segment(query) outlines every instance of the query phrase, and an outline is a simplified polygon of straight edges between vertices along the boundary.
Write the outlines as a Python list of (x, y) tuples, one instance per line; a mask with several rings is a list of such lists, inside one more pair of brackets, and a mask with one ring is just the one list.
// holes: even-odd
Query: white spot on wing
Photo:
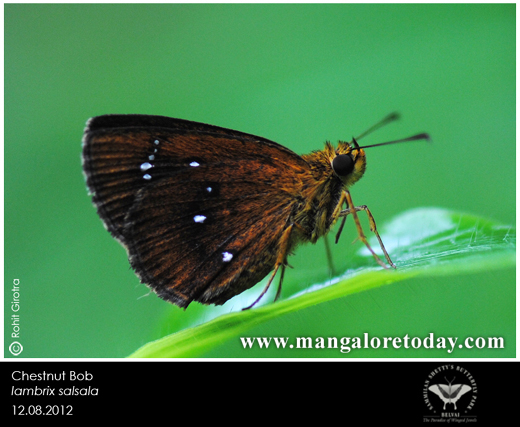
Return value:
[(205, 221), (206, 217), (207, 216), (201, 215), (197, 215), (194, 217), (194, 221), (197, 223), (203, 223)]
[(195, 161), (194, 161), (190, 163), (191, 168), (192, 167), (197, 167), (201, 165), (197, 162)]
[(231, 253), (227, 252), (223, 252), (222, 254), (223, 256), (223, 260), (224, 262), (228, 262), (232, 260), (233, 256)]

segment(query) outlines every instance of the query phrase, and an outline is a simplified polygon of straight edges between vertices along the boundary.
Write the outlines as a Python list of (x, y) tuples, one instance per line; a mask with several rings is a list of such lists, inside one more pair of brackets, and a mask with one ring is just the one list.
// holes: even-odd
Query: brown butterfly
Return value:
[[(361, 241), (365, 244), (380, 265), (386, 267), (369, 245), (356, 213), (363, 210), (368, 216), (371, 231), (375, 233), (389, 265), (395, 267), (387, 253), (377, 231), (373, 216), (367, 206), (354, 206), (348, 188), (363, 176), (366, 166), (365, 147), (360, 147), (355, 138), (349, 143), (340, 141), (336, 148), (327, 141), (324, 150), (301, 156), (281, 145), (261, 137), (206, 124), (159, 116), (135, 115), (104, 115), (88, 120), (83, 139), (83, 168), (88, 187), (99, 215), (108, 231), (126, 248), (130, 263), (142, 282), (149, 286), (162, 298), (184, 308), (193, 301), (219, 305), (253, 286), (272, 272), (266, 287), (249, 308), (256, 304), (268, 289), (277, 272), (282, 270), (276, 299), (280, 293), (287, 257), (298, 244), (308, 242), (314, 243), (328, 232), (338, 219), (344, 218), (335, 240), (338, 240), (347, 215), (352, 215)], [(391, 114), (359, 137), (397, 118), (397, 114)], [(379, 145), (429, 138), (427, 134), (419, 134), (412, 137)]]

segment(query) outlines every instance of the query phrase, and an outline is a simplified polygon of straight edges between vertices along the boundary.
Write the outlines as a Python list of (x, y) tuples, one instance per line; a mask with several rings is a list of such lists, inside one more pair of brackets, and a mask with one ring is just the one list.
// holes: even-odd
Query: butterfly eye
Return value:
[(332, 161), (332, 167), (335, 173), (340, 177), (344, 177), (352, 173), (354, 166), (354, 162), (350, 155), (346, 154), (342, 154), (335, 157)]

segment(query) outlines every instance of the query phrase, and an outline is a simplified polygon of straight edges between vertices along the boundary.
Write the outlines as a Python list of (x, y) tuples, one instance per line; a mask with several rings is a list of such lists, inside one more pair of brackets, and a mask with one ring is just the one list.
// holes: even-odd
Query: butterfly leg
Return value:
[(274, 301), (278, 300), (279, 297), (281, 293), (282, 285), (283, 280), (285, 271), (285, 264), (282, 264), (281, 267), (281, 271), (279, 283), (276, 295), (275, 296)]
[(275, 297), (275, 301), (279, 297), (281, 290), (284, 273), (287, 254), (289, 253), (289, 246), (291, 231), (293, 230), (294, 224), (292, 224), (285, 229), (280, 239), (279, 244), (279, 249), (276, 260), (274, 269), (269, 279), (267, 284), (264, 289), (255, 301), (250, 305), (241, 310), (247, 310), (251, 308), (259, 302), (263, 296), (268, 290), (270, 286), (280, 267), (282, 268), (281, 275), (277, 292)]
[[(324, 239), (325, 247), (328, 264), (330, 274), (335, 277), (335, 270), (330, 247), (327, 234), (326, 236), (325, 234)], [(343, 218), (346, 219), (346, 217)]]
[[(339, 203), (333, 213), (333, 218), (343, 217), (343, 220), (340, 226), (340, 228), (336, 237), (336, 243), (337, 243), (345, 222), (347, 215), (352, 214), (357, 228), (359, 239), (362, 241), (372, 254), (374, 258), (379, 264), (385, 268), (387, 267), (370, 246), (362, 229), (361, 224), (357, 215), (357, 212), (361, 211), (365, 211), (368, 217), (370, 229), (376, 236), (379, 242), (381, 248), (389, 265), (394, 268), (396, 267), (390, 258), (379, 235), (373, 216), (366, 205), (355, 207), (350, 194), (347, 190), (343, 190)], [(347, 209), (341, 210), (343, 203), (347, 203)]]

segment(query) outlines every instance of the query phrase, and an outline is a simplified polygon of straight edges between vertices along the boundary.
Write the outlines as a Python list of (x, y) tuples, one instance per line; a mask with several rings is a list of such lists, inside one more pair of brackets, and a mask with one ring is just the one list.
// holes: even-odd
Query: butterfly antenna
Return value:
[(385, 125), (397, 120), (401, 117), (400, 116), (397, 112), (393, 112), (371, 127), (357, 137), (356, 139), (360, 139), (365, 136), (374, 131)]
[(421, 133), (416, 135), (415, 135), (405, 138), (397, 140), (380, 143), (370, 145), (362, 146), (360, 147), (357, 143), (355, 139), (353, 140), (354, 146), (355, 144), (356, 149), (362, 149), (379, 146), (394, 144), (403, 142), (421, 140), (425, 140), (431, 143), (431, 139), (428, 133)]

